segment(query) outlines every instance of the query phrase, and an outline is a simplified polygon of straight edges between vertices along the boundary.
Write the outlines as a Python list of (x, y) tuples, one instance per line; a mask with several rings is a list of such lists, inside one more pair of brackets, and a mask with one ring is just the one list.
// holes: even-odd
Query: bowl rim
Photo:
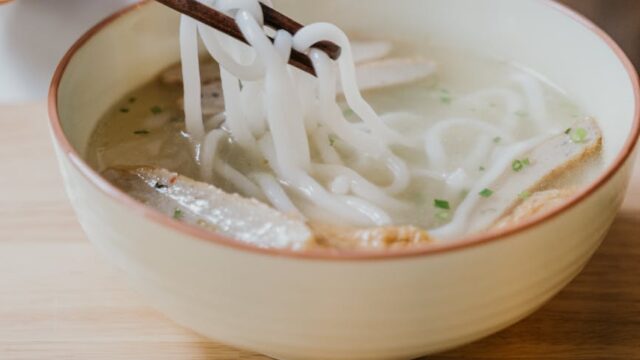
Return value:
[(528, 231), (534, 227), (550, 220), (578, 204), (598, 190), (614, 176), (632, 155), (640, 136), (640, 88), (638, 74), (634, 66), (620, 47), (607, 33), (584, 16), (555, 0), (535, 0), (546, 6), (550, 7), (576, 22), (599, 37), (617, 57), (625, 69), (633, 89), (635, 110), (632, 129), (623, 146), (611, 165), (598, 177), (571, 199), (553, 210), (506, 228), (467, 236), (449, 243), (434, 244), (423, 247), (381, 251), (342, 251), (321, 249), (297, 250), (264, 248), (203, 229), (193, 225), (183, 223), (137, 201), (110, 183), (86, 163), (67, 138), (63, 130), (58, 112), (58, 92), (60, 83), (70, 62), (78, 51), (98, 33), (121, 17), (140, 9), (153, 0), (141, 0), (114, 13), (99, 22), (83, 34), (69, 49), (59, 63), (52, 78), (48, 96), (48, 106), (49, 120), (54, 140), (73, 166), (90, 182), (109, 197), (156, 223), (193, 238), (210, 242), (240, 251), (247, 251), (260, 255), (280, 256), (316, 260), (388, 260), (432, 255), (468, 249), (506, 239), (511, 235)]

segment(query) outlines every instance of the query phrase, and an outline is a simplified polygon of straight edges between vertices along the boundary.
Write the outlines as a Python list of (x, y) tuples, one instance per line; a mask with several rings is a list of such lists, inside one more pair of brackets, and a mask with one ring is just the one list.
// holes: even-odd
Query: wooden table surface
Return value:
[[(45, 104), (0, 106), (0, 234), (0, 359), (15, 360), (30, 359), (154, 359), (267, 359), (261, 356), (237, 350), (205, 339), (176, 325), (150, 308), (129, 288), (122, 274), (111, 268), (86, 240), (65, 197), (47, 129)], [(603, 245), (583, 273), (558, 296), (531, 317), (498, 334), (460, 349), (430, 358), (437, 359), (640, 359), (640, 166), (638, 166), (623, 208)]]

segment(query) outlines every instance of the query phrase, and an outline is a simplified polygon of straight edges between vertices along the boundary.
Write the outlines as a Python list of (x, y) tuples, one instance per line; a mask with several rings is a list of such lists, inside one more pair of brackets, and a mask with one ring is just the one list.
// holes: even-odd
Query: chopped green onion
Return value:
[(440, 101), (445, 104), (450, 104), (452, 100), (451, 94), (450, 94), (448, 90), (444, 89), (440, 89)]
[(480, 166), (478, 170), (480, 171), (484, 171), (487, 169), (483, 166)]
[(498, 136), (494, 138), (493, 141), (493, 142), (497, 144), (501, 142), (502, 138)]
[(530, 161), (529, 158), (524, 158), (522, 161), (523, 165), (528, 166), (530, 165)]
[(521, 199), (524, 200), (530, 197), (531, 195), (532, 194), (528, 191), (523, 191), (517, 196)]
[(161, 111), (163, 111), (161, 107), (156, 105), (156, 106), (151, 107), (150, 110), (153, 114), (158, 114), (163, 112)]
[(517, 172), (518, 172), (522, 170), (524, 166), (522, 162), (523, 161), (518, 160), (514, 160), (512, 163), (512, 169)]
[(354, 111), (351, 109), (347, 109), (343, 111), (343, 115), (346, 117), (350, 116), (354, 114)]
[(330, 146), (334, 146), (335, 143), (337, 139), (336, 135), (332, 134), (331, 134), (328, 136), (329, 140)]
[(150, 133), (149, 131), (144, 129), (139, 129), (141, 130), (137, 130), (133, 132), (134, 134), (139, 135), (145, 135)]
[(479, 192), (480, 197), (481, 196), (487, 198), (493, 195), (494, 191), (490, 189), (486, 188)]
[(176, 208), (175, 210), (174, 208), (173, 218), (176, 219), (181, 219), (184, 215), (181, 209)]
[(122, 109), (121, 107), (119, 111), (122, 113), (127, 113), (129, 112), (129, 108), (123, 107)]
[(582, 128), (575, 128), (570, 134), (570, 139), (575, 143), (583, 143), (586, 139), (588, 135), (588, 133), (586, 129)]
[(450, 215), (450, 211), (446, 210), (441, 210), (437, 212), (436, 211), (435, 217), (440, 220), (444, 221), (449, 219)]
[(436, 208), (448, 210), (450, 209), (450, 205), (448, 201), (439, 199), (434, 199), (434, 205)]
[(572, 129), (573, 128), (568, 128), (563, 132), (568, 135), (571, 131)]

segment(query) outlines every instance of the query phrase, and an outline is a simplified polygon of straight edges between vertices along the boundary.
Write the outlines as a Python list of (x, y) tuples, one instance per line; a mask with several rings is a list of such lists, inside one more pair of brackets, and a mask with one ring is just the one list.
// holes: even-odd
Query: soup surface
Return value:
[[(425, 56), (437, 63), (437, 71), (426, 78), (397, 85), (364, 91), (363, 95), (387, 125), (419, 146), (394, 145), (393, 152), (409, 164), (413, 175), (410, 184), (402, 192), (384, 195), (393, 225), (411, 225), (424, 229), (436, 229), (451, 222), (462, 203), (470, 196), (478, 197), (473, 188), (502, 162), (504, 154), (518, 144), (531, 144), (522, 148), (521, 153), (528, 151), (546, 137), (566, 132), (567, 139), (586, 137), (571, 129), (572, 124), (585, 118), (585, 114), (560, 90), (532, 72), (505, 61), (482, 57), (452, 49), (435, 48)], [(99, 122), (91, 138), (87, 153), (90, 164), (100, 172), (112, 167), (146, 165), (170, 170), (193, 179), (212, 183), (227, 192), (252, 197), (271, 205), (268, 198), (250, 193), (231, 176), (204, 173), (201, 166), (202, 154), (200, 144), (185, 131), (182, 82), (170, 80), (172, 69), (152, 81), (132, 91), (115, 104)], [(326, 132), (326, 143), (339, 154), (343, 164), (383, 187), (391, 180), (386, 167), (372, 158), (364, 157), (334, 134)], [(218, 149), (217, 156), (242, 174), (271, 173), (269, 159), (249, 155), (229, 137)], [(223, 95), (214, 74), (203, 87), (203, 99), (205, 108), (205, 129), (225, 128)], [(579, 175), (550, 177), (535, 190), (542, 190), (562, 185), (563, 188), (578, 186), (590, 180), (598, 169), (597, 165), (580, 166)], [(297, 201), (298, 208), (312, 223), (346, 225), (339, 217), (332, 217), (314, 208), (313, 204)], [(332, 175), (330, 166), (319, 166), (314, 176), (325, 188), (334, 193), (349, 192), (337, 177)], [(524, 155), (509, 160), (508, 168), (494, 171), (520, 173), (532, 165)], [(479, 192), (481, 201), (492, 202), (492, 194), (501, 192), (500, 188), (486, 188)], [(321, 148), (311, 148), (312, 162), (322, 163)], [(300, 196), (283, 182), (281, 186), (294, 201)], [(202, 65), (202, 71), (217, 71), (213, 63)], [(390, 55), (405, 56), (411, 52), (401, 48)], [(343, 111), (348, 121), (357, 122), (350, 110)], [(338, 101), (343, 109), (348, 107), (339, 96)], [(523, 186), (522, 194), (531, 190)], [(440, 154), (431, 159), (428, 154)], [(244, 104), (249, 107), (261, 104)]]

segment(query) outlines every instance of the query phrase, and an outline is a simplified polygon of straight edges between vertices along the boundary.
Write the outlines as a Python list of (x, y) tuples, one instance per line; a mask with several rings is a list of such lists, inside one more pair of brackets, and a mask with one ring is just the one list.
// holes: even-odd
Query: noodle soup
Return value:
[[(426, 55), (438, 65), (437, 71), (423, 79), (363, 92), (364, 97), (386, 125), (412, 144), (397, 143), (392, 146), (392, 152), (405, 161), (410, 172), (410, 182), (398, 192), (381, 190), (394, 181), (386, 167), (373, 157), (363, 156), (346, 141), (320, 125), (318, 131), (308, 137), (313, 168), (309, 173), (331, 194), (347, 194), (360, 191), (371, 198), (391, 218), (384, 225), (410, 225), (429, 230), (441, 228), (451, 222), (463, 200), (475, 197), (490, 203), (492, 198), (471, 193), (475, 185), (495, 167), (500, 167), (500, 158), (511, 149), (529, 141), (564, 131), (585, 116), (561, 91), (532, 72), (505, 61), (481, 57), (451, 49), (435, 48)], [(211, 183), (227, 192), (255, 198), (288, 214), (295, 214), (311, 223), (341, 226), (375, 226), (380, 224), (360, 224), (324, 211), (305, 199), (285, 181), (277, 181), (268, 156), (256, 156), (248, 152), (231, 136), (220, 141), (217, 159), (236, 171), (229, 173), (218, 171), (203, 171), (203, 145), (190, 135), (185, 127), (182, 82), (171, 79), (173, 68), (132, 92), (113, 106), (99, 123), (90, 142), (88, 157), (91, 164), (100, 171), (116, 166), (148, 165), (167, 169), (197, 180)], [(223, 90), (215, 85), (219, 80), (219, 72), (204, 79), (202, 99), (205, 107), (205, 131), (226, 130), (223, 121), (225, 115)], [(577, 186), (589, 180), (590, 176), (556, 177), (539, 188), (552, 188), (555, 181), (562, 181), (564, 187)], [(336, 101), (349, 124), (358, 123), (357, 116), (348, 106), (342, 95)], [(287, 197), (282, 199), (267, 196), (269, 186), (276, 187), (275, 192)], [(203, 63), (202, 71), (217, 72), (216, 63)], [(447, 239), (465, 234), (465, 230), (455, 230)], [(581, 174), (598, 167), (590, 164)], [(407, 49), (390, 54), (408, 54)], [(246, 107), (259, 107), (259, 103), (250, 103)], [(530, 191), (523, 185), (522, 192)], [(489, 189), (495, 193), (501, 189)]]

